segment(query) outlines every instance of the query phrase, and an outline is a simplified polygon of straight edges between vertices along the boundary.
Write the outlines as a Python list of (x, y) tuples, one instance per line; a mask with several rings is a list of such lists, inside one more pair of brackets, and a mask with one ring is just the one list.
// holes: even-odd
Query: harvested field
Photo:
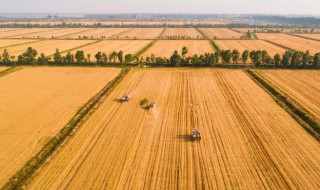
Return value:
[(255, 50), (266, 50), (269, 54), (270, 55), (274, 56), (278, 52), (281, 56), (286, 50), (278, 46), (272, 44), (265, 41), (259, 40), (215, 40), (215, 42), (218, 46), (219, 48), (223, 50), (227, 50), (230, 49), (231, 51), (235, 49), (236, 49), (241, 53), (246, 50), (252, 51)]
[(15, 36), (18, 38), (38, 38), (42, 39), (44, 38), (48, 39), (53, 38), (57, 38), (61, 36), (65, 36), (69, 34), (73, 34), (85, 31), (91, 30), (93, 29), (83, 28), (63, 28), (61, 29), (59, 28), (48, 31), (45, 31), (28, 34), (26, 34), (19, 36)]
[[(221, 70), (153, 69), (151, 70), (133, 70), (112, 93), (60, 151), (40, 172), (26, 188), (33, 189), (189, 189), (317, 189), (320, 185), (320, 143), (313, 138), (286, 113), (283, 109), (278, 106), (268, 94), (258, 86), (241, 70)], [(141, 108), (138, 102), (144, 98), (157, 102), (157, 108), (148, 111)], [(190, 134), (194, 126), (202, 130), (202, 140), (198, 142), (192, 142)], [(131, 96), (130, 102), (121, 104), (114, 100), (127, 93)]]
[[(45, 55), (53, 55), (57, 48), (61, 51), (59, 52), (70, 49), (86, 44), (93, 42), (95, 41), (90, 40), (44, 40), (42, 41), (37, 42), (30, 44), (20, 45), (12, 47), (6, 48), (10, 54), (16, 56), (16, 57), (26, 51), (28, 47), (32, 47), (38, 51), (38, 55), (40, 55), (40, 53), (45, 53)], [(0, 49), (1, 52), (4, 49)]]
[(123, 39), (154, 39), (158, 38), (164, 29), (162, 28), (133, 28), (113, 36), (116, 38)]
[(120, 72), (120, 69), (100, 68), (70, 68), (66, 67), (60, 68), (49, 67), (51, 68), (42, 67), (40, 68), (26, 68), (1, 78), (0, 83), (0, 164), (1, 171), (0, 180), (0, 187), (19, 169), (23, 166), (25, 162), (38, 152), (46, 142), (60, 130), (72, 117), (76, 113), (80, 106), (84, 105), (89, 99), (97, 93), (111, 80)]
[(184, 40), (186, 41), (180, 40), (160, 40), (153, 46), (146, 51), (143, 55), (144, 57), (151, 56), (151, 54), (153, 54), (157, 57), (164, 57), (168, 58), (175, 52), (173, 51), (178, 51), (181, 55), (182, 48), (187, 46), (188, 50), (188, 54), (186, 54), (192, 56), (190, 55), (198, 54), (198, 55), (206, 53), (211, 53), (215, 51), (209, 41), (205, 40)]
[(104, 52), (108, 53), (106, 54), (108, 55), (114, 51), (119, 52), (119, 51), (123, 51), (124, 55), (127, 54), (134, 54), (136, 53), (147, 45), (152, 41), (149, 40), (106, 40), (98, 42), (92, 45), (87, 46), (73, 51), (72, 53), (76, 53), (77, 50), (83, 50), (85, 54), (86, 54), (90, 53), (93, 57), (94, 60), (94, 55), (99, 51)]
[(199, 28), (199, 30), (203, 32), (208, 38), (212, 39), (216, 38), (217, 39), (239, 39), (244, 34), (236, 32), (227, 28)]
[(202, 38), (202, 34), (201, 34), (194, 28), (165, 28), (165, 30), (163, 34), (162, 33), (162, 38), (166, 39), (171, 38), (177, 37), (189, 39), (188, 38), (194, 39), (198, 39)]
[(1, 32), (0, 34), (0, 38), (19, 38), (19, 36), (28, 35), (26, 34), (31, 34), (44, 31), (42, 32), (54, 30), (56, 29), (48, 28), (23, 28), (21, 29), (13, 30)]
[[(244, 33), (249, 31), (253, 32), (264, 33), (272, 32), (271, 33), (304, 33), (310, 33), (311, 31), (311, 29), (309, 28), (300, 29), (296, 28), (233, 28), (233, 29)], [(316, 33), (320, 32), (320, 29), (314, 29), (315, 34)]]
[(257, 72), (271, 82), (272, 85), (277, 87), (283, 92), (292, 98), (304, 107), (311, 113), (320, 119), (320, 98), (319, 100), (320, 94), (320, 71), (312, 70), (298, 70), (300, 71), (292, 70), (262, 70)]
[(87, 37), (85, 38), (94, 39), (101, 39), (102, 37), (107, 38), (112, 38), (112, 37), (117, 35), (130, 29), (126, 28), (98, 28), (100, 29), (95, 29), (79, 33), (75, 34), (67, 35), (62, 38), (64, 38), (77, 39)]
[(5, 32), (17, 30), (21, 30), (18, 28), (0, 28), (0, 33)]
[(304, 37), (310, 38), (318, 40), (320, 40), (320, 34), (297, 34), (297, 35)]
[(314, 54), (319, 52), (320, 50), (320, 42), (315, 41), (301, 38), (283, 34), (277, 34), (263, 33), (259, 33), (256, 35), (260, 38), (258, 39), (263, 39), (268, 40), (274, 43), (281, 44), (279, 45), (285, 46), (298, 51), (302, 51), (304, 52), (308, 50), (309, 50), (311, 54)]
[[(1, 48), (17, 44), (21, 44), (30, 42), (34, 42), (37, 40), (24, 40), (8, 39), (0, 39), (0, 48)], [(2, 55), (2, 52), (1, 53)]]

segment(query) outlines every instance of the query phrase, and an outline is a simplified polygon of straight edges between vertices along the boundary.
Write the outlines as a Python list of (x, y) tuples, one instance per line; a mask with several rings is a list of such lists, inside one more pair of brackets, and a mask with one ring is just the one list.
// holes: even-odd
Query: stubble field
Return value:
[[(67, 144), (50, 161), (28, 185), (26, 189), (174, 189), (305, 189), (318, 189), (320, 185), (320, 144), (300, 126), (282, 109), (275, 103), (269, 95), (258, 86), (242, 70), (220, 70), (154, 69), (152, 70), (134, 70), (120, 83), (92, 116), (84, 124)], [(139, 101), (144, 98), (157, 102), (157, 108), (149, 111), (142, 109), (139, 105)], [(202, 142), (192, 142), (190, 135), (192, 128), (199, 128), (202, 132)], [(128, 103), (121, 104), (115, 100), (127, 93), (132, 97)]]
[(264, 71), (259, 71), (257, 72), (267, 79), (273, 85), (279, 88), (283, 92), (288, 95), (295, 100), (304, 107), (310, 112), (320, 119), (320, 72), (311, 70), (296, 71), (288, 70), (268, 70)]
[(195, 28), (165, 28), (165, 30), (163, 34), (162, 33), (162, 38), (166, 39), (172, 37), (182, 37), (189, 38), (193, 39), (202, 38), (201, 32), (200, 34)]
[(285, 49), (262, 40), (215, 40), (215, 42), (219, 48), (223, 50), (227, 50), (230, 49), (231, 51), (235, 49), (236, 49), (241, 53), (246, 50), (252, 51), (255, 50), (266, 50), (269, 54), (269, 55), (273, 56), (278, 53), (281, 55), (286, 51)]
[(62, 127), (67, 123), (78, 110), (82, 106), (93, 96), (97, 93), (111, 80), (120, 72), (120, 69), (90, 68), (70, 68), (66, 67), (62, 68), (44, 67), (40, 68), (26, 68), (15, 72), (0, 78), (0, 169), (0, 187), (19, 169), (34, 155), (39, 151), (50, 138), (57, 134)]
[(153, 54), (157, 57), (164, 57), (168, 58), (175, 52), (173, 51), (178, 51), (180, 55), (182, 50), (183, 46), (188, 48), (188, 54), (186, 54), (192, 56), (195, 54), (199, 54), (197, 55), (208, 53), (212, 53), (215, 51), (209, 41), (205, 40), (160, 40), (150, 48), (143, 54), (144, 57), (151, 56), (151, 54)]
[(239, 39), (242, 35), (243, 37), (243, 33), (236, 32), (227, 28), (199, 28), (199, 30), (203, 32), (208, 38), (212, 39), (216, 38), (217, 39)]

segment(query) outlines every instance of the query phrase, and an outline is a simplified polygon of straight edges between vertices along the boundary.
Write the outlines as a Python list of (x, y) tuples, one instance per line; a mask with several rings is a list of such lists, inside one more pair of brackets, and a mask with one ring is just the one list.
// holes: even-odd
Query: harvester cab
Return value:
[(124, 95), (121, 99), (121, 102), (128, 102), (130, 98), (128, 95)]
[(201, 134), (200, 130), (196, 129), (193, 129), (192, 132), (192, 139), (195, 140), (201, 140)]

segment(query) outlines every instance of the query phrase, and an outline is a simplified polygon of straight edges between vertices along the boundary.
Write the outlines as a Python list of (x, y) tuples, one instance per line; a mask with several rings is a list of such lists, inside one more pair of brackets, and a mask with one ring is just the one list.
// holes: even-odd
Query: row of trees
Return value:
[[(42, 65), (50, 63), (48, 62), (53, 62), (57, 64), (62, 63), (90, 63), (95, 62), (98, 64), (114, 63), (118, 62), (123, 63), (123, 62), (128, 63), (135, 61), (135, 62), (144, 63), (167, 64), (176, 67), (189, 65), (200, 66), (210, 66), (212, 67), (219, 63), (226, 64), (232, 63), (237, 64), (241, 63), (246, 65), (250, 60), (255, 66), (266, 65), (272, 65), (284, 67), (303, 67), (309, 65), (317, 66), (320, 65), (320, 52), (312, 56), (309, 51), (304, 52), (290, 51), (286, 51), (283, 55), (277, 54), (273, 56), (270, 56), (267, 51), (251, 51), (246, 50), (241, 53), (236, 49), (232, 51), (228, 50), (217, 51), (213, 53), (207, 53), (200, 55), (187, 56), (189, 50), (185, 47), (182, 48), (181, 55), (177, 50), (172, 54), (169, 59), (164, 57), (157, 57), (153, 54), (145, 59), (131, 54), (125, 54), (121, 51), (118, 52), (114, 51), (108, 54), (100, 51), (94, 55), (86, 54), (82, 50), (78, 50), (75, 54), (69, 52), (65, 55), (62, 55), (58, 48), (52, 56), (47, 56), (42, 52), (38, 57), (38, 52), (30, 46), (23, 54), (18, 56), (17, 60), (17, 64), (37, 64)], [(3, 64), (14, 62), (16, 56), (11, 56), (5, 48), (3, 52), (0, 56), (0, 60)]]

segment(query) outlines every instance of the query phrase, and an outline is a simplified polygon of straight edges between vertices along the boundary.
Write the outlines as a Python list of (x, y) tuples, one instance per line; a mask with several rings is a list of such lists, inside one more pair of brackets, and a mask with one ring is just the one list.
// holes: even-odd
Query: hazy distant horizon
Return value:
[(26, 1), (20, 0), (11, 0), (6, 2), (6, 6), (0, 6), (0, 14), (44, 14), (48, 13), (55, 14), (140, 14), (144, 13), (149, 14), (256, 14), (279, 15), (298, 15), (319, 16), (319, 0), (310, 0), (306, 1), (300, 0), (267, 0), (227, 0), (218, 2), (210, 0), (186, 0), (182, 2), (166, 0), (125, 0), (114, 2), (116, 1), (104, 0), (58, 0), (54, 1), (48, 0), (30, 0)]

